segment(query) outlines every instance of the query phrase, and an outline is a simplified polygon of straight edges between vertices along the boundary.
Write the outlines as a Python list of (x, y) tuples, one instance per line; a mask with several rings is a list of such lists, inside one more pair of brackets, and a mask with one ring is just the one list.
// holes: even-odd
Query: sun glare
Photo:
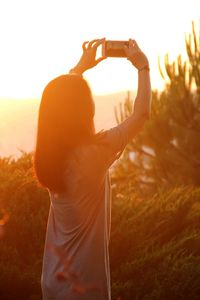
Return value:
[[(185, 52), (184, 33), (191, 31), (191, 21), (199, 19), (200, 2), (196, 0), (177, 2), (171, 0), (162, 2), (157, 0), (147, 1), (143, 0), (136, 3), (130, 0), (120, 1), (102, 1), (97, 6), (95, 1), (88, 0), (82, 1), (41, 1), (37, 0), (29, 2), (24, 0), (14, 1), (9, 0), (1, 2), (0, 17), (1, 38), (0, 77), (1, 84), (0, 97), (21, 98), (39, 98), (46, 83), (53, 78), (69, 71), (78, 61), (82, 51), (81, 46), (83, 41), (96, 38), (121, 39), (135, 38), (142, 49), (147, 55), (150, 62), (153, 88), (162, 89), (163, 83), (158, 70), (158, 55), (162, 59), (165, 53), (169, 53), (172, 57)], [(104, 94), (114, 92), (119, 90), (136, 89), (137, 73), (126, 59), (113, 59), (109, 58), (93, 69), (86, 72), (85, 76), (88, 80), (95, 94)]]

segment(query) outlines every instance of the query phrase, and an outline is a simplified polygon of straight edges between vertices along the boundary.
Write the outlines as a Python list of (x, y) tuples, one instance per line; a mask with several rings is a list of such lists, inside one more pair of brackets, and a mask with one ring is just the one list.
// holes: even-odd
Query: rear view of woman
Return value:
[(44, 90), (41, 101), (39, 111), (37, 137), (33, 160), (33, 165), (36, 178), (40, 186), (47, 189), (50, 197), (50, 207), (46, 233), (41, 280), (42, 291), (44, 300), (111, 300), (110, 272), (109, 261), (109, 247), (111, 216), (111, 194), (109, 169), (115, 160), (119, 158), (125, 147), (141, 129), (150, 114), (151, 91), (148, 60), (135, 41), (130, 39), (129, 46), (125, 46), (127, 58), (138, 71), (138, 91), (135, 101), (132, 115), (120, 124), (102, 132), (95, 133), (94, 118), (95, 109), (90, 88), (82, 75), (87, 70), (93, 67), (106, 58), (95, 59), (97, 48), (104, 40), (95, 40), (83, 43), (83, 53), (78, 63), (68, 74), (59, 76), (48, 83)]

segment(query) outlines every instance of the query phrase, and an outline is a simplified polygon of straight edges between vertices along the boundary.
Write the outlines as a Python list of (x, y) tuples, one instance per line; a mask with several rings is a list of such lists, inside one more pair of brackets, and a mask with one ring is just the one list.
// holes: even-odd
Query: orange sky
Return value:
[[(184, 32), (191, 32), (191, 20), (198, 22), (200, 9), (200, 0), (175, 1), (143, 0), (138, 1), (130, 0), (119, 1), (115, 0), (103, 0), (99, 1), (89, 0), (80, 1), (54, 0), (34, 0), (30, 1), (24, 0), (7, 0), (0, 2), (0, 30), (1, 34), (0, 67), (0, 98), (33, 98), (40, 97), (43, 89), (49, 80), (61, 74), (65, 73), (76, 64), (82, 52), (81, 45), (84, 40), (90, 40), (95, 38), (122, 39), (135, 38), (150, 60), (152, 84), (153, 88), (160, 88), (164, 85), (159, 74), (157, 64), (158, 54), (163, 59), (165, 53), (169, 53), (171, 58), (175, 58), (177, 54), (184, 53)], [(128, 89), (132, 90), (137, 87), (137, 72), (126, 59), (114, 59), (106, 60), (93, 69), (86, 72), (85, 77), (89, 82), (94, 94), (104, 94)]]

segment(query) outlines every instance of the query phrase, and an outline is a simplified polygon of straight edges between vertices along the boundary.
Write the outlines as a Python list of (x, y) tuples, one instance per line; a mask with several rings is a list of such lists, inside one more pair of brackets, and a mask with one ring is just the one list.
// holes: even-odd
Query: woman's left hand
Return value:
[[(83, 53), (78, 63), (73, 69), (74, 72), (81, 74), (85, 71), (95, 66), (100, 62), (105, 59), (106, 59), (106, 56), (103, 56), (97, 59), (96, 58), (96, 54), (98, 46), (100, 46), (105, 41), (105, 37), (104, 39), (96, 39), (89, 42), (87, 41), (82, 44)], [(88, 44), (87, 46), (85, 45)]]

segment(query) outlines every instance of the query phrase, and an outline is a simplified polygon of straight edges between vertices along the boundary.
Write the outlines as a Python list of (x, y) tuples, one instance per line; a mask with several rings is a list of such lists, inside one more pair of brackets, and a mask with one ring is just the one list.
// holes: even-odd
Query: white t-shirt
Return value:
[(50, 209), (48, 219), (42, 269), (41, 284), (43, 296), (43, 300), (111, 300), (110, 272), (109, 259), (109, 245), (111, 221), (111, 192), (109, 168), (115, 160), (119, 158), (129, 140), (128, 131), (131, 125), (131, 119), (119, 125), (107, 130), (102, 142), (85, 146), (80, 146), (74, 149), (68, 158), (66, 167), (65, 178), (67, 186), (67, 191), (65, 195), (55, 195), (49, 191), (50, 201)]

